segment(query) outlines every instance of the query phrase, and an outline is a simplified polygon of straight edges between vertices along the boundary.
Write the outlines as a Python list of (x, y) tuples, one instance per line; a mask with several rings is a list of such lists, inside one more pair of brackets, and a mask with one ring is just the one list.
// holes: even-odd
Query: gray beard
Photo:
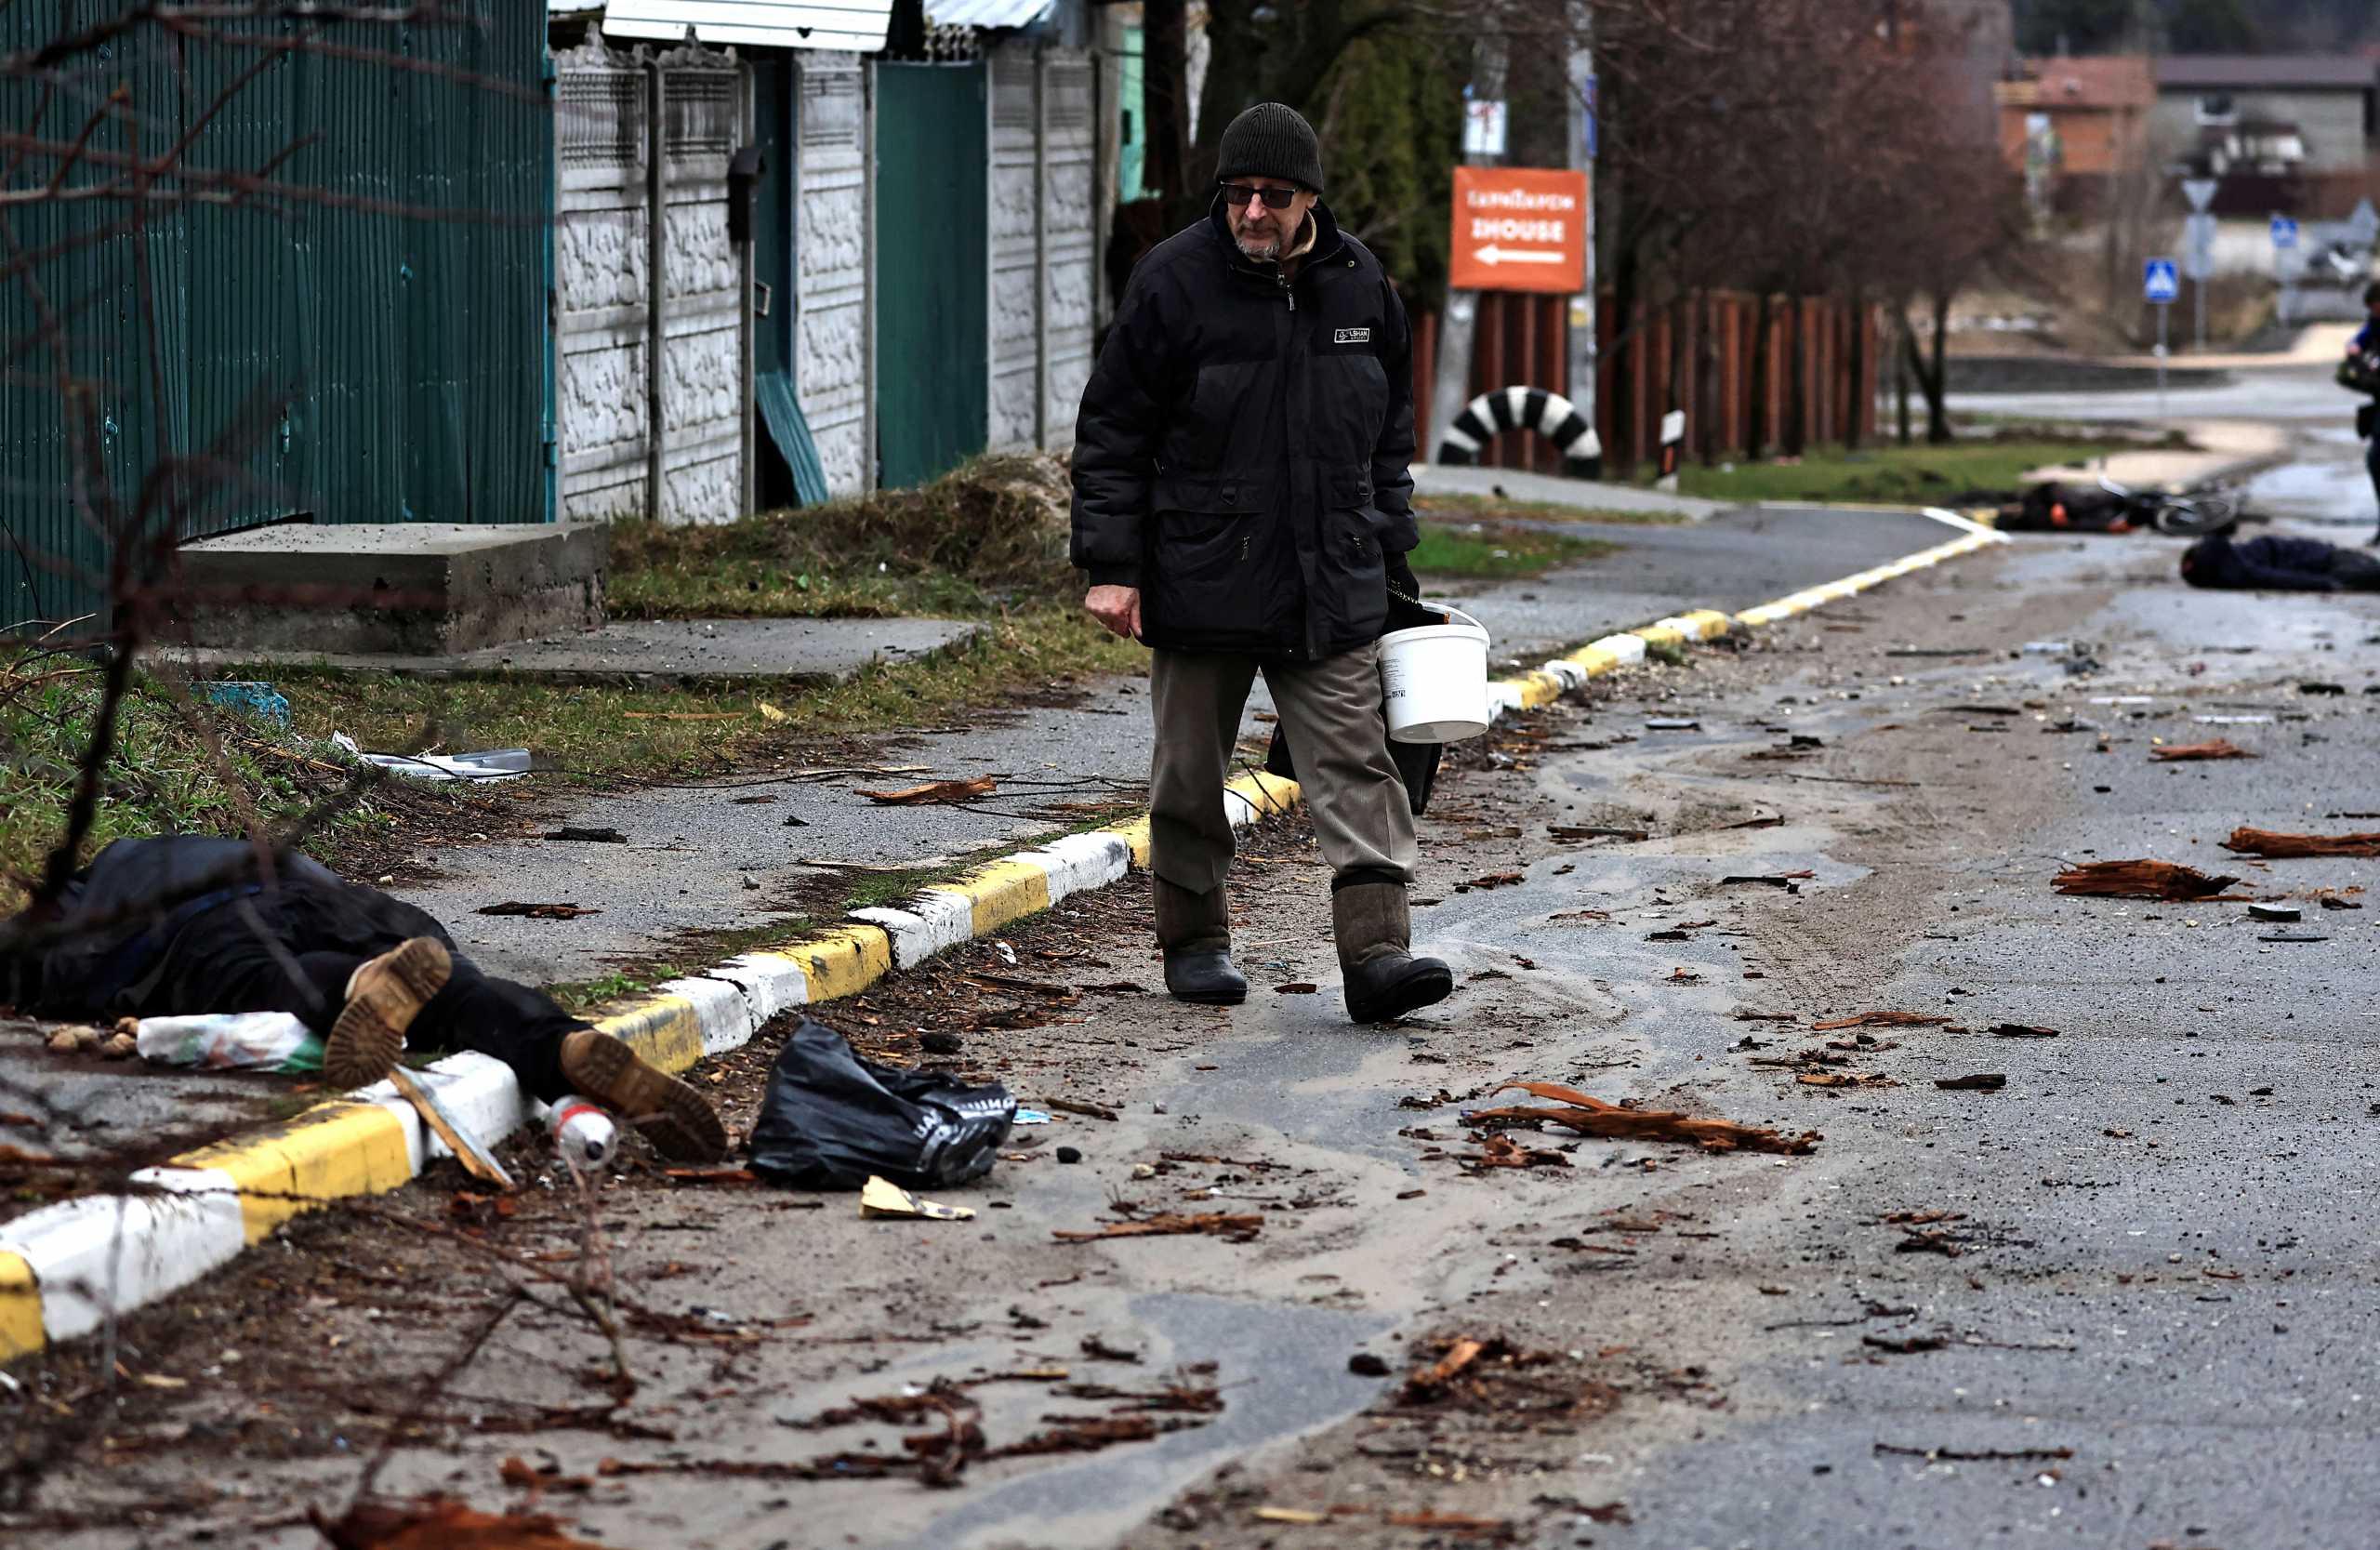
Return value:
[(1255, 238), (1238, 237), (1235, 239), (1244, 255), (1256, 261), (1276, 261), (1281, 251), (1282, 245), (1278, 237)]

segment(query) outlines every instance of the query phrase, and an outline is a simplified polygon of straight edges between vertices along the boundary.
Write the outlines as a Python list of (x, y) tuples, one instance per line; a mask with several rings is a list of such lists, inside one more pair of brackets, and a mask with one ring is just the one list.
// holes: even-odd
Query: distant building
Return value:
[(2029, 190), (2039, 207), (2073, 211), (2098, 207), (2109, 179), (2138, 169), (2146, 163), (2157, 88), (2149, 60), (2138, 55), (2082, 58), (2058, 57), (2020, 60), (2013, 76), (1995, 85), (2000, 142), (2010, 165), (2025, 173)]
[(2155, 61), (2156, 101), (2150, 132), (2159, 152), (2174, 169), (2219, 179), (2216, 212), (2250, 216), (2280, 211), (2324, 217), (2341, 214), (2372, 191), (2374, 142), (2380, 139), (2380, 73), (2367, 57), (2298, 56), (2173, 56)]

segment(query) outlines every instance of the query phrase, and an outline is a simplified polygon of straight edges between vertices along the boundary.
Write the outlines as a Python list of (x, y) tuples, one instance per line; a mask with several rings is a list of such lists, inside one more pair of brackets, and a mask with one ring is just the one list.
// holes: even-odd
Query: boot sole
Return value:
[(1443, 967), (1418, 974), (1382, 995), (1362, 1003), (1349, 1001), (1348, 1011), (1351, 1021), (1359, 1024), (1376, 1024), (1393, 1021), (1408, 1013), (1448, 998), (1453, 989), (1451, 969)]
[(622, 1040), (598, 1032), (565, 1035), (560, 1064), (563, 1075), (578, 1093), (611, 1109), (641, 1133), (666, 1159), (684, 1162), (707, 1162), (724, 1156), (728, 1146), (724, 1126), (706, 1098), (691, 1085), (646, 1063)]
[(1203, 992), (1190, 993), (1170, 990), (1169, 995), (1175, 1000), (1190, 1004), (1210, 1005), (1236, 1005), (1244, 1003), (1247, 998), (1247, 991), (1243, 989), (1236, 992)]
[(326, 1081), (348, 1091), (385, 1080), (402, 1053), (407, 1030), (425, 1004), (443, 987), (451, 974), (451, 957), (443, 944), (431, 937), (412, 938), (358, 970), (354, 989), (324, 1040), (323, 1074)]

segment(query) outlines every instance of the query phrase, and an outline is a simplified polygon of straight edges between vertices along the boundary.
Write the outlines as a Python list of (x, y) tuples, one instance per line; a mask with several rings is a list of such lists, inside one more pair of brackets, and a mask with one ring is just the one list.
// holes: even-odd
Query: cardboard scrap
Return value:
[(879, 1176), (871, 1175), (863, 1186), (860, 1197), (860, 1212), (863, 1217), (907, 1217), (944, 1221), (965, 1221), (973, 1219), (976, 1213), (972, 1208), (950, 1206), (930, 1201)]
[(2380, 857), (2380, 832), (2357, 832), (2334, 836), (2262, 830), (2241, 826), (2222, 844), (2234, 853), (2269, 858), (2343, 857)]
[[(2235, 875), (2211, 875), (2180, 864), (2147, 859), (2092, 862), (2060, 872), (2053, 881), (2058, 894), (2180, 902), (2215, 899), (2240, 880)], [(2234, 834), (2233, 840), (2256, 831), (2242, 829)]]
[(1481, 1111), (1465, 1116), (1470, 1120), (1537, 1120), (1555, 1124), (1581, 1134), (1606, 1138), (1686, 1143), (1714, 1153), (1741, 1149), (1796, 1155), (1809, 1152), (1821, 1136), (1814, 1131), (1792, 1135), (1772, 1130), (1746, 1126), (1721, 1119), (1695, 1118), (1681, 1112), (1633, 1109), (1610, 1104), (1558, 1083), (1515, 1081), (1500, 1085), (1494, 1093), (1516, 1088), (1538, 1097), (1559, 1101), (1565, 1107), (1519, 1106)]

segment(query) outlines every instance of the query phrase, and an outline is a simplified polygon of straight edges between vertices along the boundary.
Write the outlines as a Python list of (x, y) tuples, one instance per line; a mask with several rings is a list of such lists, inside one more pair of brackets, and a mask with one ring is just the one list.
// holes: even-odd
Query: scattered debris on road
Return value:
[(2131, 859), (2085, 863), (2059, 873), (2053, 881), (2057, 892), (2064, 894), (2155, 900), (2166, 902), (2224, 901), (2219, 896), (2241, 879), (2232, 875), (2210, 875), (2185, 865), (2149, 859)]
[(500, 1516), (479, 1512), (455, 1500), (434, 1495), (410, 1503), (360, 1502), (336, 1520), (325, 1517), (318, 1508), (308, 1508), (307, 1520), (337, 1550), (605, 1550), (604, 1546), (565, 1532), (557, 1518), (511, 1513)]
[(1959, 1077), (1936, 1080), (1935, 1084), (1938, 1089), (1952, 1091), (2000, 1091), (2005, 1087), (2007, 1079), (2004, 1073), (1975, 1073)]
[(951, 1206), (928, 1200), (880, 1177), (871, 1176), (863, 1186), (859, 1197), (860, 1215), (871, 1218), (903, 1217), (944, 1221), (971, 1221), (977, 1215), (973, 1208)]
[(543, 903), (509, 901), (481, 907), (474, 912), (485, 916), (504, 916), (548, 920), (569, 920), (603, 913), (600, 907), (582, 907), (575, 902)]
[(1466, 1121), (1538, 1121), (1558, 1125), (1580, 1134), (1609, 1139), (1663, 1141), (1692, 1145), (1712, 1153), (1744, 1149), (1798, 1155), (1809, 1152), (1822, 1137), (1815, 1132), (1795, 1135), (1717, 1119), (1695, 1118), (1681, 1112), (1641, 1110), (1613, 1105), (1561, 1084), (1516, 1080), (1500, 1085), (1494, 1092), (1516, 1089), (1567, 1106), (1548, 1108), (1519, 1106), (1472, 1112), (1465, 1116)]
[(2055, 1038), (2059, 1036), (2059, 1030), (2043, 1027), (2036, 1027), (2008, 1023), (2002, 1023), (1994, 1026), (1986, 1031), (1992, 1037), (2004, 1038)]
[(1853, 1016), (1813, 1023), (1810, 1027), (1812, 1032), (1826, 1032), (1871, 1027), (1932, 1027), (1950, 1024), (1952, 1019), (1946, 1015), (1925, 1014), (1880, 1009)]
[(565, 826), (545, 833), (540, 838), (552, 841), (599, 843), (628, 843), (627, 836), (615, 828)]
[(881, 805), (917, 805), (963, 803), (997, 792), (997, 784), (991, 776), (979, 776), (969, 779), (950, 779), (884, 791), (854, 788), (855, 793)]
[(2238, 747), (2226, 739), (2218, 738), (2198, 744), (2156, 746), (2151, 748), (2150, 756), (2153, 762), (2165, 762), (2258, 758), (2256, 754)]
[(1260, 1235), (1264, 1223), (1261, 1213), (1211, 1213), (1163, 1214), (1105, 1225), (1090, 1231), (1053, 1230), (1052, 1237), (1062, 1241), (1075, 1242), (1116, 1239), (1159, 1236), (1212, 1235), (1236, 1242), (1250, 1241)]
[(2380, 857), (2380, 832), (2357, 832), (2334, 836), (2264, 830), (2241, 826), (2222, 843), (2225, 849), (2240, 854), (2272, 859), (2322, 857)]

